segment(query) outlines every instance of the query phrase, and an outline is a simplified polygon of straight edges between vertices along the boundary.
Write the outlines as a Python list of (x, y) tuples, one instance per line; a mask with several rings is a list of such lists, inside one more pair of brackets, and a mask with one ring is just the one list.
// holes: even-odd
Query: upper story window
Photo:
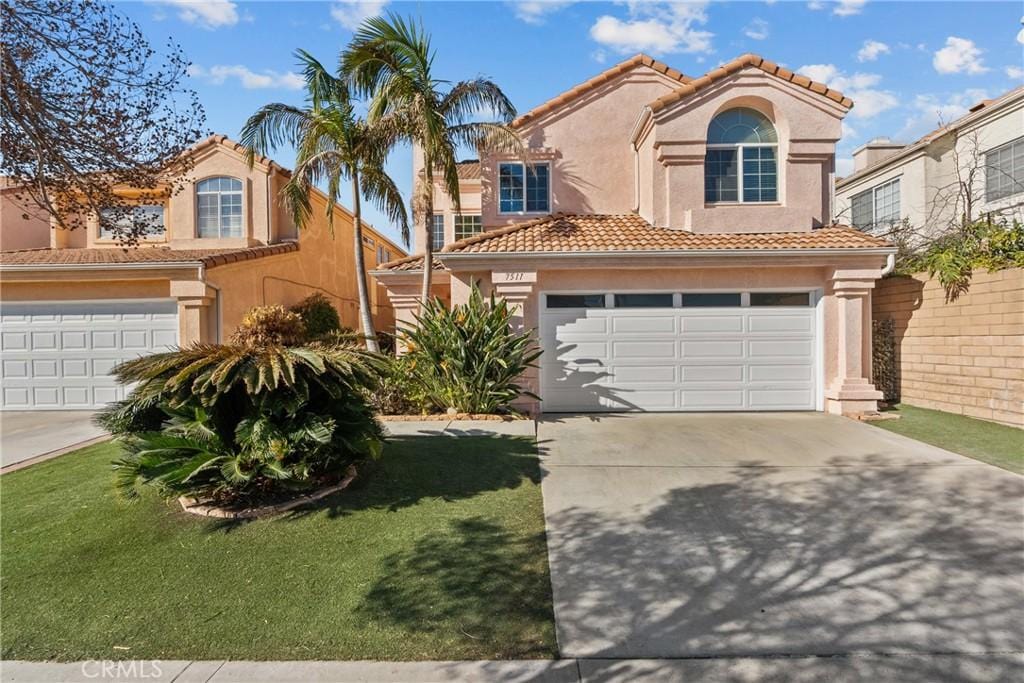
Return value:
[(437, 250), (444, 246), (445, 243), (444, 214), (436, 214), (433, 216), (432, 231), (431, 237), (433, 249)]
[(242, 237), (242, 184), (240, 180), (229, 177), (214, 177), (198, 182), (196, 187), (198, 214), (198, 235), (202, 238), (233, 237)]
[(986, 201), (993, 201), (1007, 197), (1024, 191), (1024, 136), (985, 153)]
[(99, 230), (99, 238), (111, 239), (131, 233), (147, 236), (163, 236), (165, 232), (164, 213), (163, 205), (141, 205), (137, 206), (106, 209), (101, 212)]
[(386, 263), (392, 260), (392, 255), (389, 249), (383, 245), (377, 245), (377, 264), (379, 265), (383, 263)]
[(851, 221), (856, 228), (867, 231), (875, 231), (888, 228), (900, 221), (900, 179), (897, 178), (855, 195), (851, 199)]
[(515, 162), (508, 162), (499, 164), (499, 213), (550, 213), (550, 167), (547, 163), (535, 164), (526, 164)]
[(705, 201), (710, 202), (734, 202), (749, 203), (778, 201), (777, 180), (777, 155), (778, 137), (774, 127), (767, 117), (755, 110), (747, 108), (736, 108), (720, 113), (712, 120), (708, 130), (705, 166)]
[(456, 215), (454, 218), (454, 236), (457, 241), (480, 233), (482, 229), (480, 215)]

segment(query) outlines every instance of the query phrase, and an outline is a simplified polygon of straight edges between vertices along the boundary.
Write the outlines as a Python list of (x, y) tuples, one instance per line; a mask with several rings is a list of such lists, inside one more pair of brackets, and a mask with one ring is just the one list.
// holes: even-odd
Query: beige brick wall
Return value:
[(873, 315), (876, 320), (892, 318), (894, 322), (900, 378), (901, 400), (908, 404), (956, 413), (1024, 428), (1024, 269), (1010, 269), (995, 273), (975, 272), (969, 291), (951, 303), (946, 303), (943, 289), (936, 280), (928, 280), (927, 275), (887, 278), (879, 282), (873, 296)]

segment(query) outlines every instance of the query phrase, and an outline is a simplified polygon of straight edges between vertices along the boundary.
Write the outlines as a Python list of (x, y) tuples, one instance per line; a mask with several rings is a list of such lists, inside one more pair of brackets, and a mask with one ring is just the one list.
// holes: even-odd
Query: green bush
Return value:
[(423, 388), (413, 375), (410, 358), (404, 355), (399, 357), (385, 357), (384, 366), (377, 384), (367, 390), (367, 400), (378, 413), (386, 415), (412, 415), (429, 413), (432, 406), (425, 396)]
[(120, 488), (131, 498), (141, 485), (151, 485), (167, 498), (183, 495), (230, 504), (278, 497), (336, 482), (351, 462), (379, 455), (384, 434), (363, 394), (377, 382), (378, 358), (350, 344), (312, 342), (298, 347), (271, 343), (256, 344), (198, 345), (182, 350), (142, 357), (117, 366), (114, 375), (122, 382), (138, 383), (127, 399), (106, 409), (98, 420), (124, 444), (127, 455), (113, 464)]
[(930, 244), (923, 252), (912, 257), (901, 265), (900, 271), (906, 273), (927, 271), (930, 277), (936, 277), (945, 290), (947, 301), (952, 301), (968, 290), (973, 270), (983, 268), (991, 272), (1013, 267), (1024, 267), (1024, 226), (1018, 220), (1011, 223), (1000, 221), (980, 220), (967, 224)]
[(518, 384), (518, 379), (527, 368), (536, 367), (535, 362), (541, 353), (534, 344), (533, 334), (529, 332), (518, 334), (511, 330), (512, 312), (505, 300), (491, 296), (488, 302), (474, 286), (467, 303), (455, 306), (450, 310), (439, 298), (427, 303), (416, 319), (415, 326), (401, 330), (407, 353), (407, 363), (412, 380), (418, 384), (426, 400), (437, 409), (469, 413), (492, 413), (508, 409), (510, 403), (522, 394), (538, 398)]
[(313, 340), (323, 338), (331, 334), (343, 331), (339, 315), (335, 307), (325, 295), (320, 293), (315, 293), (294, 306), (290, 309), (300, 316), (305, 326), (306, 333), (309, 339)]

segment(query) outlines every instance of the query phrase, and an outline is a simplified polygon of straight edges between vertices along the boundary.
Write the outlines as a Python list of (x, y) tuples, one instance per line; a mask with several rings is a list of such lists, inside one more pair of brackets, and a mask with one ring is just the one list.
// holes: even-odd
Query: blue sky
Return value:
[[(522, 113), (637, 52), (645, 52), (692, 76), (701, 74), (742, 53), (754, 52), (843, 91), (855, 100), (836, 154), (839, 175), (850, 171), (852, 150), (872, 137), (887, 136), (908, 142), (960, 114), (979, 99), (996, 96), (1024, 82), (1024, 34), (1021, 2), (892, 2), (877, 0), (722, 2), (389, 2), (385, 0), (317, 2), (242, 2), (234, 0), (149, 0), (119, 3), (118, 8), (136, 21), (156, 47), (170, 38), (181, 44), (193, 65), (191, 83), (206, 107), (210, 129), (236, 138), (245, 119), (261, 105), (273, 101), (302, 104), (302, 93), (292, 54), (300, 46), (332, 65), (362, 18), (387, 10), (420, 17), (434, 38), (436, 75), (451, 81), (482, 75), (496, 80)], [(397, 149), (389, 163), (389, 172), (408, 197), (412, 179), (409, 149)], [(397, 234), (375, 209), (366, 206), (367, 220), (397, 240)], [(292, 167), (291, 150), (282, 150), (273, 156), (284, 166)]]

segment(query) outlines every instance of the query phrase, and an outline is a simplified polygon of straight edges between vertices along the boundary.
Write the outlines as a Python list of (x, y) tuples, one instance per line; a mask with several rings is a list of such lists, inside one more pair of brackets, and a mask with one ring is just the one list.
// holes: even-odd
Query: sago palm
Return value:
[(311, 192), (322, 183), (326, 185), (328, 226), (333, 229), (333, 214), (343, 183), (349, 182), (352, 195), (354, 252), (361, 325), (368, 349), (375, 352), (379, 350), (370, 310), (361, 220), (361, 196), (373, 201), (399, 228), (404, 242), (409, 243), (409, 224), (403, 200), (398, 188), (382, 167), (397, 138), (392, 127), (371, 124), (357, 116), (346, 84), (307, 52), (300, 50), (295, 53), (302, 65), (307, 92), (307, 106), (301, 107), (280, 103), (267, 104), (249, 118), (242, 130), (241, 142), (247, 148), (250, 165), (256, 154), (266, 155), (285, 143), (296, 149), (295, 168), (283, 191), (285, 203), (297, 227), (304, 228), (312, 216)]
[[(515, 107), (495, 83), (483, 77), (451, 84), (438, 79), (433, 72), (434, 51), (422, 26), (390, 13), (385, 17), (373, 17), (364, 22), (341, 57), (341, 72), (359, 95), (371, 97), (368, 120), (394, 130), (403, 139), (421, 147), (424, 162), (423, 175), (415, 180), (414, 212), (424, 224), (424, 263), (422, 303), (429, 301), (434, 247), (432, 236), (434, 172), (438, 171), (457, 212), (461, 211), (456, 158), (457, 147), (468, 147), (480, 151), (486, 150), (520, 152), (522, 147), (519, 137), (509, 125), (516, 115)], [(498, 121), (484, 122), (473, 119), (491, 113)]]

